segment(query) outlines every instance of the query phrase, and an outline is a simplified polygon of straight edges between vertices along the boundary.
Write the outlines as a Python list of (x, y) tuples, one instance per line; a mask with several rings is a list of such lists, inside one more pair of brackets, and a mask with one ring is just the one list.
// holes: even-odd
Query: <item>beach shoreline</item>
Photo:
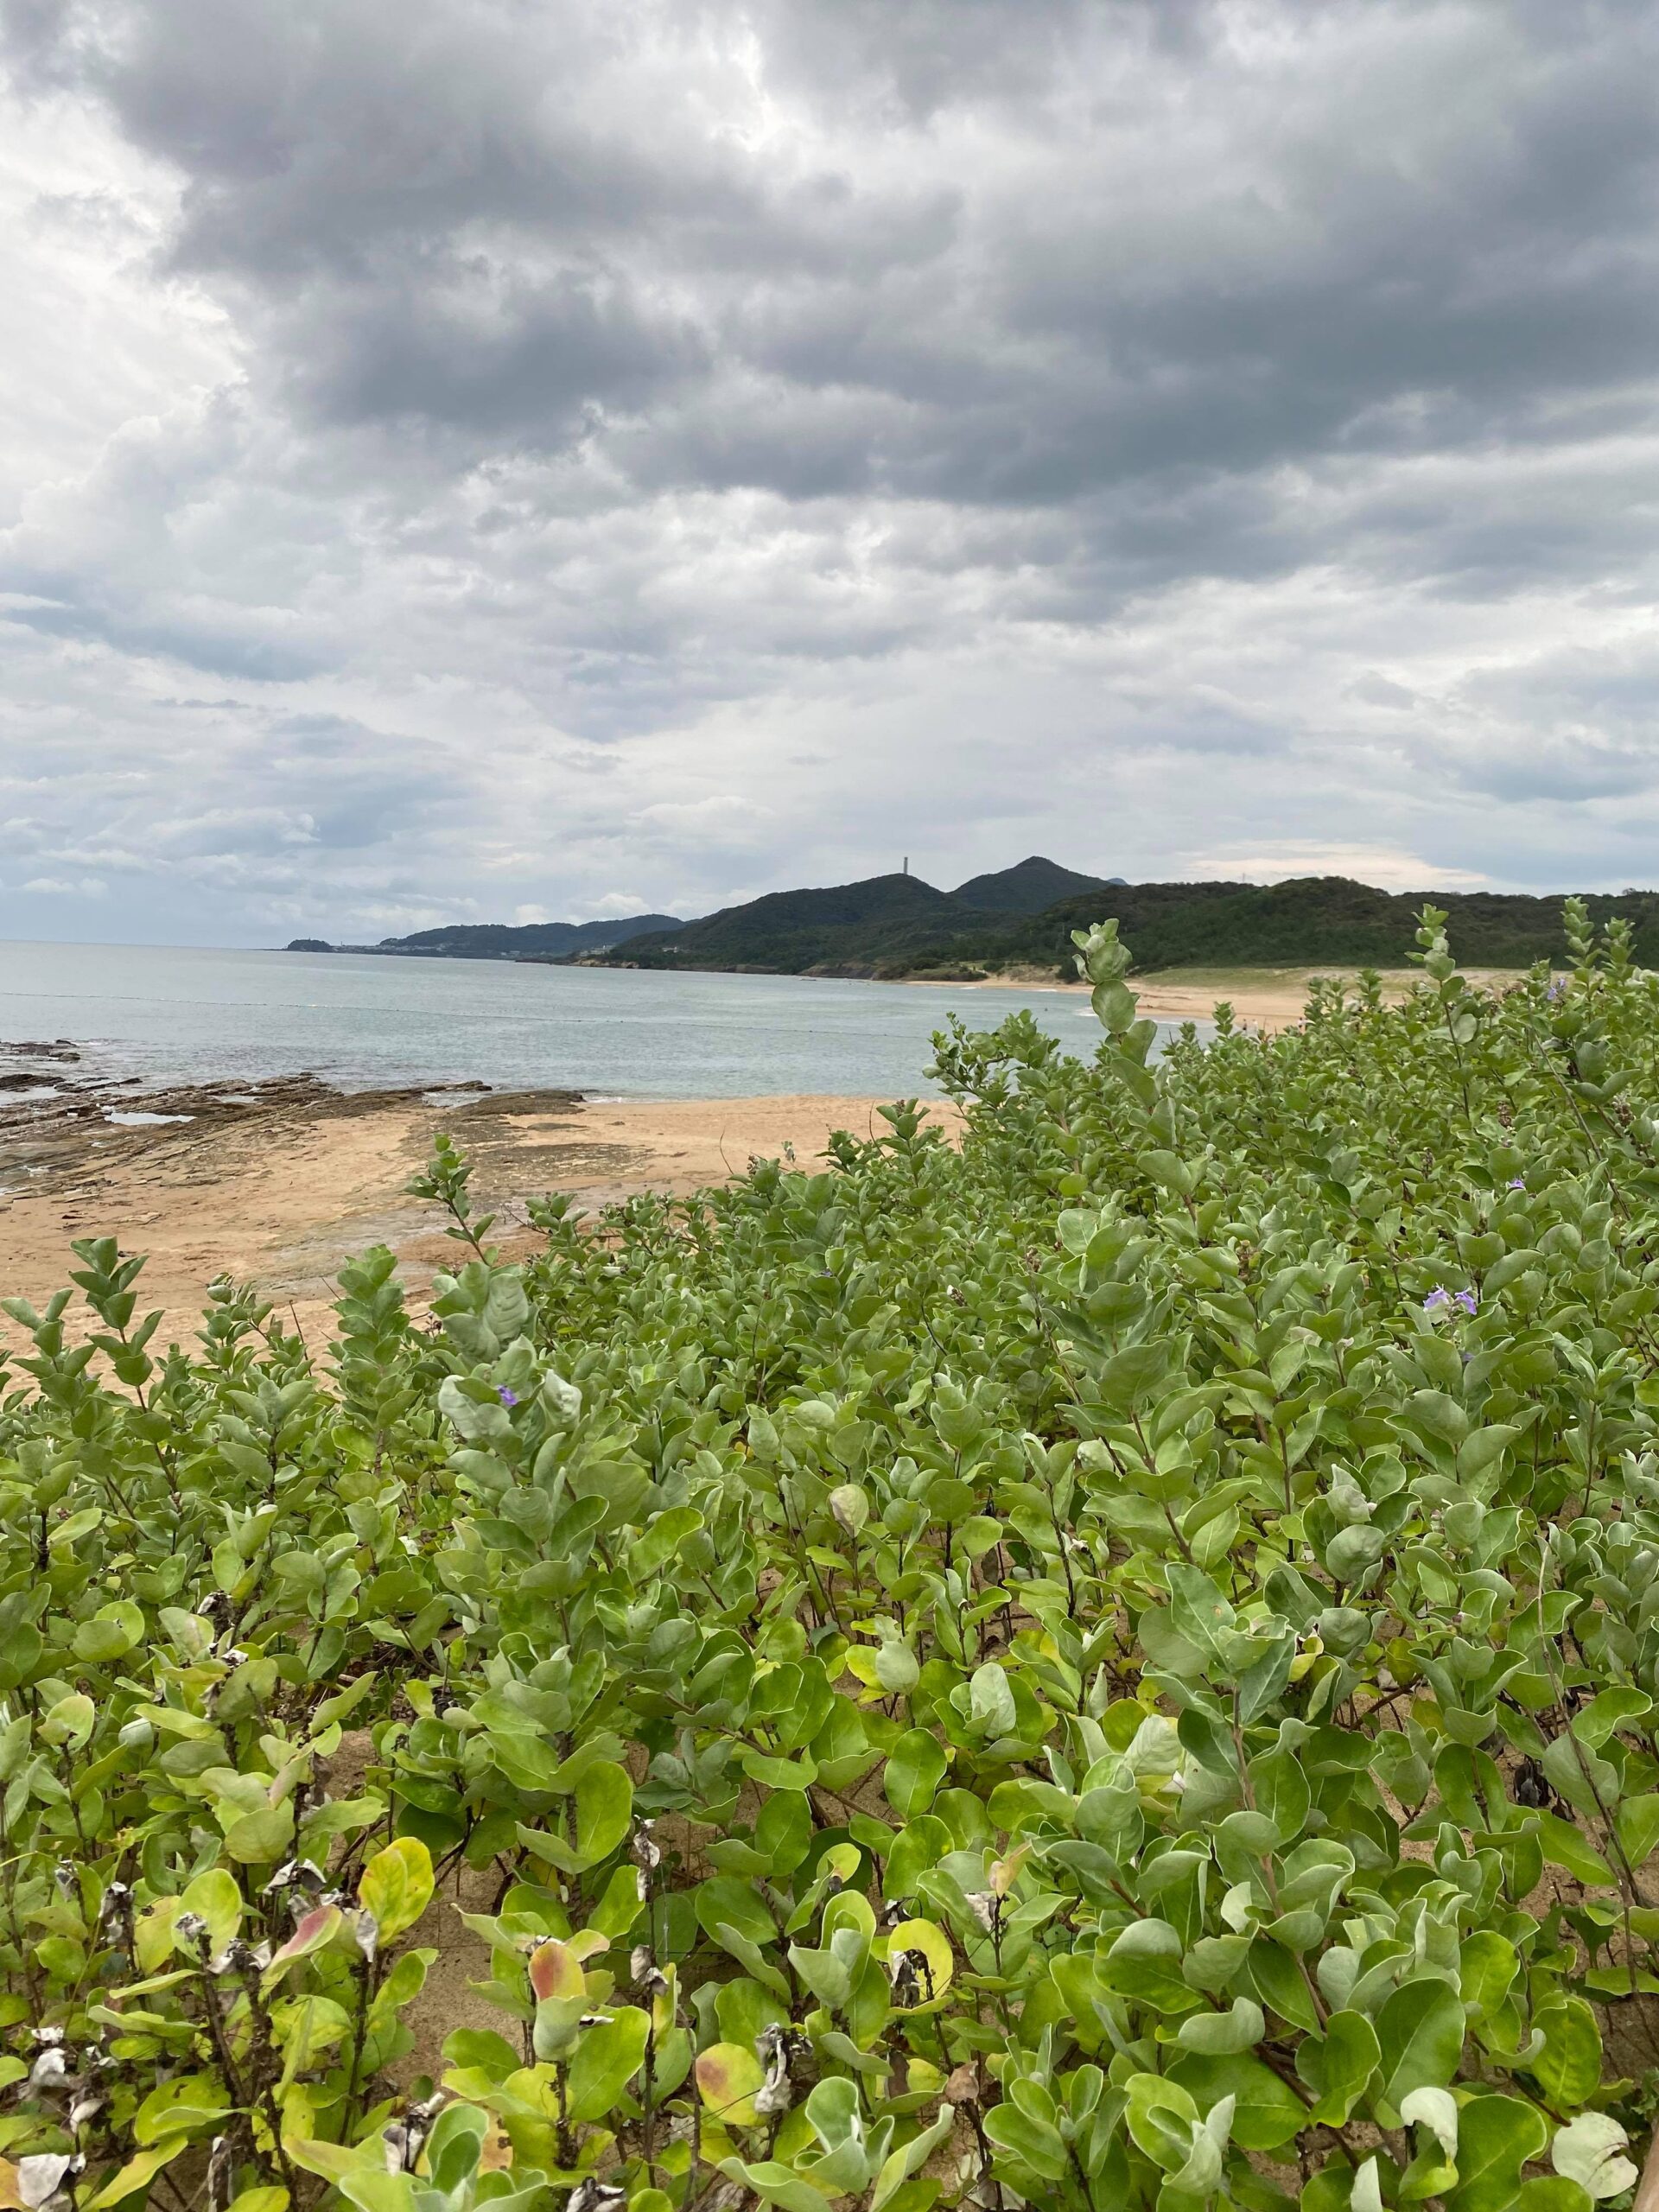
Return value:
[[(1351, 988), (1357, 981), (1357, 971), (1333, 967), (1306, 966), (1281, 969), (1169, 969), (1128, 976), (1141, 1014), (1165, 1022), (1210, 1022), (1217, 1002), (1227, 1001), (1237, 1027), (1274, 1034), (1300, 1021), (1314, 982), (1338, 979)], [(1044, 976), (1040, 971), (1014, 970), (953, 980), (948, 987), (968, 992), (1017, 990), (1088, 997), (1091, 987), (1084, 981)], [(1471, 987), (1498, 993), (1522, 982), (1525, 970), (1471, 969), (1462, 971)], [(1395, 1003), (1422, 980), (1420, 970), (1406, 968), (1379, 971), (1385, 1000)], [(902, 978), (903, 982), (941, 988), (939, 978)]]
[[(198, 1085), (139, 1095), (67, 1087), (34, 1109), (16, 1090), (0, 1124), (0, 1294), (43, 1305), (79, 1264), (70, 1248), (74, 1238), (113, 1235), (123, 1252), (146, 1254), (137, 1310), (162, 1312), (156, 1344), (188, 1340), (199, 1325), (209, 1282), (226, 1273), (251, 1286), (314, 1345), (325, 1342), (337, 1274), (354, 1255), (382, 1243), (395, 1250), (413, 1304), (423, 1300), (434, 1274), (461, 1258), (437, 1208), (407, 1193), (439, 1130), (448, 1130), (474, 1165), (471, 1194), (476, 1212), (498, 1212), (490, 1240), (512, 1257), (535, 1248), (527, 1201), (550, 1192), (569, 1192), (585, 1213), (646, 1192), (682, 1196), (743, 1173), (753, 1157), (791, 1158), (810, 1167), (839, 1128), (865, 1137), (880, 1132), (878, 1098), (810, 1096), (655, 1101), (582, 1096), (569, 1090), (493, 1090), (482, 1085), (348, 1093), (299, 1076), (266, 1084)], [(17, 1351), (24, 1332), (0, 1315), (0, 1344)], [(92, 1325), (78, 1300), (69, 1318), (73, 1335)], [(957, 1118), (946, 1101), (929, 1108), (948, 1127)], [(111, 1123), (106, 1115), (131, 1109), (141, 1118)], [(73, 1062), (62, 1063), (61, 1085), (73, 1085)]]
[[(584, 1213), (646, 1192), (683, 1196), (743, 1173), (752, 1158), (785, 1158), (811, 1167), (839, 1128), (865, 1137), (880, 1133), (878, 1096), (812, 1094), (658, 1100), (470, 1084), (347, 1091), (303, 1073), (260, 1081), (150, 1087), (92, 1076), (70, 1041), (0, 1047), (0, 1294), (41, 1304), (70, 1280), (75, 1237), (115, 1236), (123, 1252), (147, 1254), (137, 1311), (162, 1310), (158, 1343), (188, 1339), (199, 1324), (209, 1282), (226, 1274), (251, 1285), (311, 1341), (324, 1342), (339, 1269), (370, 1245), (390, 1245), (416, 1304), (458, 1253), (435, 1207), (407, 1193), (440, 1128), (448, 1131), (473, 1161), (474, 1206), (499, 1215), (493, 1237), (510, 1256), (534, 1249), (527, 1201), (547, 1192), (569, 1192)], [(1142, 1012), (1164, 1021), (1208, 1020), (1218, 999), (1229, 999), (1239, 1024), (1273, 1033), (1300, 1019), (1313, 969), (1154, 976), (1135, 979)], [(929, 1100), (928, 1111), (950, 1131), (960, 1122), (949, 1102)], [(1024, 977), (961, 983), (964, 994), (1031, 982)], [(19, 1348), (18, 1325), (0, 1316), (0, 1344)], [(1392, 997), (1415, 980), (1403, 970), (1384, 979)], [(1088, 987), (1054, 980), (1045, 988), (1083, 997)], [(78, 1304), (69, 1319), (75, 1335), (91, 1325)], [(1514, 976), (1471, 976), (1497, 988)]]

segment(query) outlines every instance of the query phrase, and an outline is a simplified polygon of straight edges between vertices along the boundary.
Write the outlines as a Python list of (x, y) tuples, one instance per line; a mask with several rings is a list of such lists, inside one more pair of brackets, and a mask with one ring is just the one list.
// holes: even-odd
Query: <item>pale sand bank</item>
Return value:
[[(56, 1140), (49, 1166), (0, 1197), (0, 1295), (23, 1295), (37, 1305), (69, 1278), (72, 1237), (114, 1234), (124, 1251), (147, 1253), (138, 1309), (164, 1311), (159, 1340), (188, 1339), (197, 1325), (205, 1284), (224, 1271), (255, 1284), (316, 1342), (323, 1340), (334, 1277), (351, 1255), (382, 1242), (397, 1250), (413, 1294), (459, 1256), (432, 1207), (405, 1195), (438, 1128), (449, 1129), (476, 1164), (473, 1187), (479, 1211), (499, 1207), (503, 1217), (493, 1236), (510, 1252), (534, 1243), (524, 1227), (525, 1200), (550, 1191), (572, 1192), (586, 1211), (641, 1191), (685, 1193), (742, 1172), (752, 1157), (794, 1156), (811, 1166), (836, 1128), (866, 1135), (881, 1130), (874, 1099), (810, 1096), (684, 1102), (577, 1102), (569, 1094), (525, 1091), (430, 1103), (419, 1093), (302, 1099), (233, 1120), (123, 1129), (112, 1138), (100, 1122)], [(0, 1340), (16, 1346), (17, 1329), (0, 1316)], [(939, 1102), (931, 1110), (948, 1122), (953, 1109)]]
[[(1236, 1025), (1274, 1034), (1301, 1020), (1311, 984), (1319, 978), (1338, 977), (1351, 984), (1356, 980), (1351, 970), (1300, 967), (1282, 969), (1177, 969), (1129, 976), (1141, 1014), (1165, 1021), (1209, 1021), (1218, 1001), (1230, 1002)], [(1005, 988), (1012, 985), (1084, 996), (1090, 988), (1084, 982), (1058, 982), (1028, 971), (954, 985), (964, 992)], [(1470, 985), (1500, 992), (1522, 980), (1522, 970), (1465, 969)], [(1385, 997), (1395, 1002), (1421, 979), (1419, 971), (1409, 968), (1381, 971)]]

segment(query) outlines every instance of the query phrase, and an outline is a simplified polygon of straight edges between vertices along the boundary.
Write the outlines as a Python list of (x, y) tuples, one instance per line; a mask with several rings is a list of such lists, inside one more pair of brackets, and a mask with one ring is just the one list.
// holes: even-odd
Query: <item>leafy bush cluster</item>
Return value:
[[(1091, 1064), (1068, 1059), (1028, 1019), (938, 1040), (938, 1072), (967, 1116), (957, 1150), (909, 1103), (812, 1173), (769, 1163), (690, 1204), (641, 1199), (582, 1225), (557, 1198), (537, 1206), (538, 1256), (500, 1265), (447, 1144), (419, 1187), (449, 1210), (458, 1262), (416, 1324), (382, 1251), (347, 1268), (326, 1363), (221, 1284), (194, 1351), (157, 1354), (131, 1260), (105, 1239), (79, 1247), (93, 1334), (77, 1343), (68, 1300), (6, 1308), (27, 1334), (0, 1392), (0, 2202), (455, 2212), (474, 2205), (926, 2212), (928, 2206), (1577, 2212), (1629, 2196), (1659, 2089), (1659, 1122), (1653, 1118), (1659, 984), (1573, 912), (1573, 969), (1488, 1000), (1465, 990), (1431, 908), (1411, 1001), (1319, 988), (1300, 1032), (1181, 1039), (1155, 1065), (1112, 925), (1079, 939), (1105, 1039)], [(426, 1978), (467, 1961), (430, 2027)]]

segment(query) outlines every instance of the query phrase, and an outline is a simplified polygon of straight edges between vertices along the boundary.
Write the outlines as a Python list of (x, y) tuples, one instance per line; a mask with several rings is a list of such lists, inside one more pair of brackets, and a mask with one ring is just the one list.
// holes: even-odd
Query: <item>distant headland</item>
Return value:
[(654, 914), (584, 923), (556, 922), (526, 925), (448, 925), (370, 944), (335, 944), (314, 937), (296, 938), (285, 948), (288, 951), (315, 953), (346, 952), (414, 957), (502, 960), (560, 958), (607, 950), (639, 934), (667, 932), (684, 926), (677, 916)]

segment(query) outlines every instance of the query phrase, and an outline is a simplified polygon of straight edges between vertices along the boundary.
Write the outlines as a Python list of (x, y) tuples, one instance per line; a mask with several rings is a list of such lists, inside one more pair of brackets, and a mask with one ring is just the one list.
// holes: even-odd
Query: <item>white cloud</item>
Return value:
[(1348, 877), (1383, 890), (1401, 892), (1439, 888), (1465, 890), (1490, 887), (1491, 878), (1477, 872), (1442, 867), (1405, 851), (1363, 844), (1327, 844), (1311, 841), (1278, 844), (1265, 850), (1240, 851), (1223, 846), (1193, 856), (1189, 865), (1193, 874), (1270, 884), (1298, 878), (1338, 875)]
[[(1647, 106), (1659, 16), (1592, 0), (1481, 10), (1458, 0), (994, 0), (881, 10), (861, 0), (661, 0), (619, 38), (606, 0), (531, 16), (496, 1), (67, 0), (10, 11), (10, 88), (0, 92), (0, 272), (13, 334), (0, 359), (0, 795), (16, 882), (121, 885), (106, 926), (183, 940), (378, 935), (448, 920), (706, 910), (755, 892), (912, 864), (944, 884), (1033, 851), (1134, 878), (1338, 869), (1390, 885), (1617, 886), (1649, 875), (1658, 800), (1659, 142)], [(0, 927), (48, 928), (29, 892), (0, 890)]]

